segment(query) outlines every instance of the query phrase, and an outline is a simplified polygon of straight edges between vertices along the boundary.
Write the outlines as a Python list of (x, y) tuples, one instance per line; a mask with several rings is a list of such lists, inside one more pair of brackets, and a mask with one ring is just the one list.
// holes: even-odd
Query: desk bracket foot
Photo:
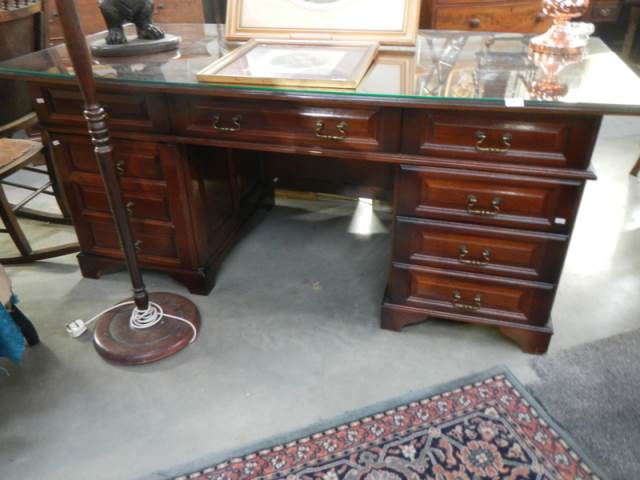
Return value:
[(215, 285), (216, 281), (217, 268), (214, 266), (209, 266), (209, 267), (191, 272), (171, 272), (170, 275), (173, 279), (187, 288), (191, 294), (198, 295), (209, 295)]
[(522, 350), (526, 353), (535, 354), (543, 354), (547, 352), (553, 332), (553, 330), (550, 326), (539, 330), (532, 330), (508, 327), (500, 327), (499, 330), (501, 334), (517, 343)]
[(382, 306), (381, 321), (381, 329), (399, 332), (406, 326), (424, 322), (429, 319), (429, 315), (420, 312), (408, 311), (397, 308), (393, 305), (385, 302)]
[(105, 274), (114, 273), (125, 270), (124, 262), (80, 252), (77, 256), (77, 258), (80, 268), (83, 277), (93, 279), (99, 279)]
[(447, 320), (467, 322), (490, 326), (496, 328), (506, 337), (518, 344), (525, 353), (538, 354), (546, 353), (553, 333), (551, 322), (544, 326), (539, 326), (502, 322), (490, 319), (477, 318), (456, 314), (450, 314), (446, 312), (428, 310), (411, 306), (395, 304), (385, 300), (382, 306), (381, 319), (381, 329), (399, 332), (405, 326), (421, 323), (431, 318), (436, 318)]

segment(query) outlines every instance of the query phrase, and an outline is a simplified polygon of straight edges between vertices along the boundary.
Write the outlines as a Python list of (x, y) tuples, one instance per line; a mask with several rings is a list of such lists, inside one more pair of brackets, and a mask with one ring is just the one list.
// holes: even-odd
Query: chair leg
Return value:
[[(55, 193), (47, 192), (46, 189), (53, 186), (51, 180), (37, 188), (13, 183), (6, 180), (0, 180), (0, 184), (5, 185), (11, 185), (23, 189), (29, 190), (32, 192), (20, 202), (12, 206), (14, 213), (17, 217), (58, 224), (72, 225), (71, 219), (63, 214), (48, 213), (38, 210), (31, 209), (25, 206), (33, 199), (40, 195), (48, 195), (55, 196)], [(62, 208), (63, 205), (56, 196), (59, 207)], [(40, 171), (41, 174), (48, 175), (48, 173)]]
[(52, 247), (34, 250), (31, 254), (24, 256), (17, 256), (0, 258), (0, 264), (7, 265), (17, 265), (35, 262), (36, 261), (67, 255), (73, 253), (78, 252), (80, 248), (78, 243), (73, 242), (59, 246)]
[(32, 253), (32, 249), (13, 211), (12, 206), (7, 199), (3, 188), (0, 185), (0, 216), (5, 226), (6, 231), (11, 237), (16, 247), (22, 256), (28, 256)]
[(13, 309), (10, 313), (13, 319), (20, 329), (27, 342), (29, 346), (33, 346), (38, 344), (40, 342), (38, 334), (32, 322), (15, 306), (13, 306)]
[(632, 169), (630, 173), (632, 176), (636, 176), (637, 177), (640, 172), (640, 156)]
[(79, 251), (79, 244), (75, 242), (52, 247), (39, 249), (34, 251), (31, 247), (23, 231), (18, 222), (12, 206), (7, 199), (4, 190), (0, 183), (0, 216), (4, 222), (5, 228), (4, 232), (9, 233), (20, 254), (19, 256), (0, 258), (0, 263), (5, 264), (22, 264), (31, 262), (65, 255)]
[(71, 218), (66, 218), (61, 215), (55, 214), (51, 214), (43, 213), (39, 211), (27, 208), (22, 208), (15, 212), (16, 216), (20, 218), (28, 219), (38, 221), (63, 225), (73, 225)]

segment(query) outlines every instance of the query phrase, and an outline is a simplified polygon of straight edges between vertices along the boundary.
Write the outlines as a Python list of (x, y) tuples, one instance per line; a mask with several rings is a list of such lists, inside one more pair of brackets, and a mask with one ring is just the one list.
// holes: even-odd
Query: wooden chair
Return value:
[[(24, 186), (34, 191), (17, 204), (13, 206), (8, 200), (1, 184), (12, 184), (4, 179), (22, 168), (35, 172), (48, 175), (46, 171), (33, 167), (28, 166), (38, 157), (42, 154), (43, 145), (38, 141), (0, 138), (0, 215), (5, 227), (0, 232), (9, 234), (20, 254), (19, 256), (9, 257), (0, 259), (0, 263), (5, 264), (25, 263), (68, 254), (79, 250), (79, 246), (76, 242), (48, 248), (33, 250), (17, 219), (16, 213), (37, 196), (43, 193), (53, 195), (55, 193), (46, 191), (51, 185), (50, 180), (39, 187)], [(50, 216), (43, 213), (31, 212), (31, 216), (46, 219)]]
[[(0, 111), (0, 215), (6, 227), (0, 231), (9, 234), (20, 253), (18, 257), (2, 258), (0, 262), (5, 264), (22, 263), (66, 254), (79, 250), (77, 243), (33, 251), (17, 220), (17, 216), (54, 223), (70, 223), (67, 207), (56, 177), (50, 174), (55, 171), (53, 163), (39, 138), (24, 140), (10, 138), (14, 133), (34, 127), (37, 123), (37, 117), (31, 110), (31, 100), (26, 85), (18, 81), (0, 80), (0, 102), (3, 107)], [(0, 0), (0, 61), (35, 51), (46, 45), (43, 3), (39, 0)], [(26, 205), (40, 194), (54, 195), (63, 214), (57, 215), (30, 209)], [(20, 183), (6, 178), (19, 170), (26, 170), (48, 177), (41, 186)], [(8, 185), (32, 192), (15, 205), (9, 203), (2, 185)], [(44, 154), (46, 169), (33, 165), (34, 161), (42, 159)]]

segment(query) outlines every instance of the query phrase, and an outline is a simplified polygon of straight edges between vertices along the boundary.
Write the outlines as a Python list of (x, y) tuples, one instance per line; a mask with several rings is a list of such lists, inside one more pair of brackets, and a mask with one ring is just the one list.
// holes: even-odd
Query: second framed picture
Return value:
[(226, 39), (239, 41), (257, 38), (346, 40), (355, 41), (374, 41), (383, 46), (390, 45), (415, 45), (418, 28), (420, 7), (420, 0), (228, 0), (226, 27)]
[(204, 82), (234, 84), (313, 87), (332, 88), (356, 88), (369, 68), (378, 51), (378, 44), (374, 43), (353, 42), (250, 40), (247, 44), (235, 50), (201, 70), (197, 75), (198, 80)]

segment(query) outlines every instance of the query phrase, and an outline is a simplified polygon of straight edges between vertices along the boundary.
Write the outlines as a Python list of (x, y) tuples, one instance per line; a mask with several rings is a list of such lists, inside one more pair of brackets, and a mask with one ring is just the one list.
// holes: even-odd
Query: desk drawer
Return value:
[[(117, 171), (121, 179), (166, 180), (160, 144), (152, 143), (123, 141), (112, 139), (113, 149), (113, 155)], [(93, 147), (89, 138), (82, 136), (52, 135), (53, 150), (56, 161), (62, 168), (65, 177), (73, 176), (81, 178), (87, 174), (92, 177), (99, 173), (98, 165), (93, 152)]]
[(494, 174), (439, 168), (403, 166), (399, 170), (395, 190), (397, 215), (412, 216), (499, 226), (526, 228), (564, 233), (570, 232), (576, 215), (584, 184), (582, 181), (537, 178), (504, 174)]
[[(178, 247), (176, 241), (176, 236), (174, 232), (165, 228), (154, 228), (148, 225), (139, 225), (132, 221), (131, 228), (139, 260), (143, 262), (167, 265), (176, 265), (180, 264)], [(109, 219), (105, 221), (87, 221), (83, 228), (77, 231), (79, 236), (83, 251), (98, 255), (121, 259), (123, 255), (121, 251), (115, 226)]]
[[(132, 220), (162, 222), (170, 226), (172, 221), (170, 210), (169, 202), (166, 194), (156, 194), (149, 192), (143, 192), (135, 193), (123, 188), (123, 197), (126, 207), (128, 216)], [(82, 212), (83, 215), (99, 213), (111, 215), (108, 201), (104, 190), (101, 186), (81, 185), (76, 185), (77, 195), (81, 202), (83, 207)]]
[(535, 164), (554, 167), (583, 169), (588, 167), (599, 128), (599, 119), (587, 116), (573, 117), (544, 116), (527, 114), (526, 116), (503, 113), (492, 113), (429, 111), (412, 110), (405, 113), (403, 140), (403, 152), (435, 157), (449, 157), (490, 162)]
[(434, 9), (434, 24), (433, 28), (443, 30), (469, 30), (491, 32), (510, 32), (541, 33), (547, 30), (551, 23), (549, 19), (545, 18), (541, 11), (541, 4), (534, 2), (519, 3), (513, 2), (495, 2), (494, 4), (474, 5), (439, 6)]
[[(164, 96), (152, 94), (127, 94), (101, 89), (98, 93), (99, 100), (109, 116), (109, 127), (113, 130), (168, 132), (168, 109), (167, 109)], [(35, 100), (35, 108), (41, 122), (46, 125), (75, 126), (86, 128), (86, 121), (83, 116), (84, 102), (78, 88), (60, 86), (50, 87), (32, 86), (32, 96)]]
[(338, 104), (329, 107), (325, 106), (302, 105), (295, 103), (268, 101), (255, 102), (204, 97), (174, 98), (171, 105), (174, 130), (181, 134), (197, 136), (204, 135), (225, 140), (348, 150), (371, 151), (397, 151), (399, 147), (400, 110), (375, 107), (341, 108)]
[(494, 320), (520, 323), (541, 326), (547, 323), (554, 296), (554, 285), (532, 282), (428, 268), (411, 266), (399, 263), (393, 263), (389, 291), (390, 301), (397, 304), (429, 309), (434, 311), (458, 314)]
[(400, 262), (486, 274), (503, 275), (537, 281), (557, 282), (568, 245), (568, 236), (564, 235), (516, 230), (405, 217), (396, 217), (393, 260)]

